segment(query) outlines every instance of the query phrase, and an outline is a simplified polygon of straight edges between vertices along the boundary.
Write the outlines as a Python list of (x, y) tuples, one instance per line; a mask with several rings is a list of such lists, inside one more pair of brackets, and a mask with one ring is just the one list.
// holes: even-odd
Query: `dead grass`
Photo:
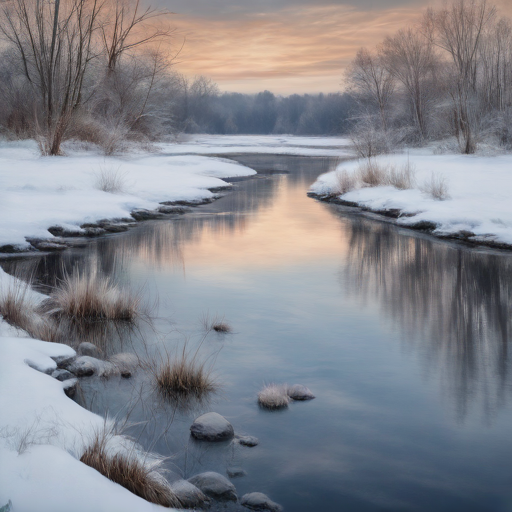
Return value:
[(169, 508), (179, 508), (183, 505), (171, 489), (168, 482), (162, 474), (161, 459), (144, 460), (139, 453), (132, 451), (125, 453), (111, 453), (108, 449), (108, 434), (102, 432), (97, 434), (81, 456), (80, 461), (93, 468), (112, 481), (124, 487), (134, 494), (150, 502)]
[(227, 333), (232, 332), (232, 328), (224, 319), (224, 317), (215, 316), (211, 317), (209, 313), (205, 313), (201, 316), (200, 320), (203, 330), (203, 331), (207, 333), (213, 330), (214, 331), (220, 333)]
[(55, 306), (57, 311), (72, 318), (100, 319), (132, 321), (137, 317), (140, 305), (140, 298), (131, 294), (128, 289), (123, 289), (107, 276), (101, 276), (97, 271), (91, 270), (86, 274), (76, 269), (72, 274), (66, 274), (62, 280), (50, 296), (52, 302)]
[(450, 198), (447, 181), (444, 175), (440, 174), (441, 173), (432, 172), (430, 179), (426, 180), (420, 188), (424, 192), (431, 196), (433, 199), (442, 201)]
[(400, 167), (390, 166), (388, 170), (388, 183), (392, 186), (400, 190), (405, 190), (414, 188), (416, 182), (415, 175), (416, 170), (413, 164), (408, 160), (405, 164)]
[(335, 195), (342, 195), (349, 192), (357, 187), (358, 177), (352, 173), (348, 173), (346, 169), (336, 171), (336, 180)]
[(211, 369), (204, 360), (199, 360), (199, 348), (194, 352), (187, 351), (187, 344), (184, 342), (182, 350), (172, 357), (168, 354), (163, 363), (158, 367), (154, 373), (157, 386), (160, 391), (164, 396), (169, 397), (189, 395), (193, 395), (200, 397), (210, 393), (216, 390), (217, 386), (213, 379)]
[(365, 186), (373, 187), (390, 185), (400, 190), (413, 189), (416, 183), (414, 166), (408, 161), (400, 167), (391, 164), (385, 165), (373, 159), (367, 159), (357, 168), (355, 176), (351, 179), (358, 179)]
[(32, 279), (31, 275), (22, 276), (20, 273), (16, 272), (9, 284), (5, 285), (0, 288), (0, 313), (6, 322), (12, 325), (25, 330), (26, 327), (32, 323), (32, 319), (35, 314), (36, 305), (33, 301), (30, 296)]
[(287, 393), (287, 388), (283, 385), (269, 384), (262, 389), (258, 394), (258, 401), (259, 405), (267, 409), (274, 410), (280, 409), (284, 408), (288, 406), (291, 400)]
[(109, 193), (115, 194), (124, 192), (126, 187), (126, 173), (120, 172), (120, 167), (104, 166), (106, 167), (100, 167), (100, 171), (96, 176), (96, 180), (94, 185), (96, 189)]

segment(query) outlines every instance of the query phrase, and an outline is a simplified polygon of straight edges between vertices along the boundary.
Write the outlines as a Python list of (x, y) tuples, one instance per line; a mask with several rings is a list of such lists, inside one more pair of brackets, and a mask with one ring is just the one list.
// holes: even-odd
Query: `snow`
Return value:
[[(398, 223), (405, 225), (425, 221), (434, 222), (437, 226), (435, 234), (449, 235), (462, 231), (469, 231), (480, 237), (484, 236), (501, 243), (512, 244), (512, 202), (510, 198), (512, 190), (512, 155), (489, 156), (473, 155), (432, 155), (426, 151), (414, 151), (411, 155), (399, 154), (378, 157), (377, 161), (385, 165), (391, 164), (400, 167), (409, 161), (415, 168), (416, 184), (414, 188), (409, 190), (398, 190), (391, 186), (369, 187), (359, 188), (340, 196), (345, 200), (376, 210), (391, 209), (399, 209), (414, 216), (398, 218)], [(346, 168), (348, 174), (355, 173), (361, 161), (352, 161), (339, 165), (337, 170), (320, 176), (309, 190), (320, 195), (333, 193), (336, 182), (336, 172)], [(432, 173), (445, 178), (448, 188), (449, 198), (443, 201), (436, 200), (421, 190), (422, 184), (431, 179)]]
[[(9, 325), (0, 316), (0, 508), (11, 500), (13, 512), (64, 512), (70, 510), (78, 512), (102, 511), (155, 512), (163, 509), (134, 495), (78, 460), (86, 445), (96, 434), (107, 428), (108, 435), (107, 448), (113, 451), (122, 450), (139, 454), (137, 445), (127, 438), (116, 434), (112, 422), (84, 409), (65, 395), (64, 388), (70, 381), (61, 382), (49, 376), (57, 367), (55, 360), (67, 359), (76, 355), (75, 351), (67, 345), (46, 342), (29, 338), (24, 332)], [(0, 269), (0, 296), (13, 289), (22, 289), (26, 299), (33, 305), (48, 297), (31, 289), (14, 277)], [(144, 453), (144, 463), (154, 464), (152, 457)]]
[(349, 148), (350, 140), (342, 137), (309, 137), (270, 135), (190, 135), (183, 137), (182, 141), (176, 144), (159, 144), (160, 148), (167, 154), (206, 154), (210, 155), (221, 154), (276, 154), (306, 156), (330, 156), (337, 157), (353, 155)]
[[(86, 222), (93, 222), (106, 218), (126, 218), (134, 208), (156, 209), (161, 201), (194, 200), (209, 198), (214, 195), (207, 189), (230, 185), (221, 178), (254, 175), (255, 171), (231, 161), (197, 155), (130, 154), (119, 157), (104, 157), (96, 154), (72, 152), (67, 157), (39, 157), (35, 141), (0, 142), (0, 245), (9, 244), (28, 247), (26, 237), (51, 238), (47, 228), (53, 225), (74, 228)], [(110, 170), (123, 176), (124, 192), (113, 194), (98, 190), (95, 185), (102, 170)]]

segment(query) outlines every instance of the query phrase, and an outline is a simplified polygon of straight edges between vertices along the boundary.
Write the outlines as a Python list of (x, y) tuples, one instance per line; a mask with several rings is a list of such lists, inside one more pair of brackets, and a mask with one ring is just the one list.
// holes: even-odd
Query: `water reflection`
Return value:
[(510, 305), (512, 301), (512, 260), (508, 254), (469, 250), (461, 246), (438, 242), (426, 237), (413, 236), (385, 223), (377, 223), (359, 218), (344, 221), (344, 227), (349, 233), (349, 250), (343, 278), (343, 286), (349, 283), (351, 291), (365, 301), (378, 300), (384, 317), (393, 319), (402, 331), (403, 338), (415, 346), (427, 369), (442, 369), (442, 391), (455, 398), (458, 418), (463, 421), (474, 403), (481, 406), (484, 418), (489, 419), (510, 400), (512, 388), (508, 345), (512, 324)]

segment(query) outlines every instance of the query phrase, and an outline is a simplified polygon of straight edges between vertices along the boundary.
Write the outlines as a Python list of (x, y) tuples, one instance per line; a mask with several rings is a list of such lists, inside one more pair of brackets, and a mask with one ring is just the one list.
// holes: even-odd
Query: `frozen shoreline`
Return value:
[[(470, 244), (512, 249), (512, 202), (509, 197), (512, 190), (512, 155), (489, 156), (443, 155), (434, 155), (427, 150), (414, 150), (408, 154), (397, 154), (378, 157), (376, 161), (384, 166), (391, 165), (399, 168), (409, 162), (414, 170), (415, 178), (413, 188), (406, 190), (399, 190), (391, 186), (364, 187), (360, 186), (344, 194), (337, 194), (337, 173), (344, 171), (349, 176), (356, 175), (361, 160), (342, 163), (335, 171), (320, 176), (310, 189), (310, 195), (319, 199), (357, 207), (394, 218), (398, 225), (428, 232), (438, 237), (461, 240)], [(433, 174), (446, 180), (449, 197), (445, 200), (436, 200), (420, 189)]]

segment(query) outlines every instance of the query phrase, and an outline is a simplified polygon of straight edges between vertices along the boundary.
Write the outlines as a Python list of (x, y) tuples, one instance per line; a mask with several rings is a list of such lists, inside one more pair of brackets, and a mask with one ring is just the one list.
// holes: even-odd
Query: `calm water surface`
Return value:
[[(141, 371), (131, 379), (84, 379), (81, 402), (96, 411), (144, 422), (127, 428), (143, 445), (169, 457), (168, 469), (187, 477), (211, 469), (225, 474), (227, 466), (241, 466), (248, 475), (233, 480), (240, 496), (251, 491), (263, 491), (290, 512), (437, 511), (492, 512), (512, 510), (512, 393), (509, 342), (511, 333), (512, 261), (511, 255), (472, 250), (425, 237), (306, 197), (306, 191), (317, 175), (329, 168), (327, 160), (266, 156), (240, 159), (258, 170), (282, 172), (236, 183), (235, 190), (216, 202), (173, 220), (141, 224), (131, 232), (95, 241), (88, 248), (41, 258), (38, 262), (38, 280), (47, 284), (66, 267), (94, 265), (144, 294), (151, 308), (152, 323), (142, 322), (137, 333), (120, 333), (125, 346), (114, 341), (109, 351), (135, 351), (144, 357), (173, 351), (185, 342), (191, 351), (202, 343), (201, 315), (221, 316), (234, 328), (231, 335), (209, 334), (198, 349), (222, 387), (208, 403), (168, 404), (151, 391), (149, 375)], [(212, 409), (228, 418), (237, 432), (257, 436), (261, 444), (253, 449), (225, 443), (210, 445), (191, 441), (187, 430), (195, 417)], [(259, 409), (255, 396), (265, 383), (304, 383), (318, 396), (314, 401), (291, 404), (288, 410), (273, 413)]]

